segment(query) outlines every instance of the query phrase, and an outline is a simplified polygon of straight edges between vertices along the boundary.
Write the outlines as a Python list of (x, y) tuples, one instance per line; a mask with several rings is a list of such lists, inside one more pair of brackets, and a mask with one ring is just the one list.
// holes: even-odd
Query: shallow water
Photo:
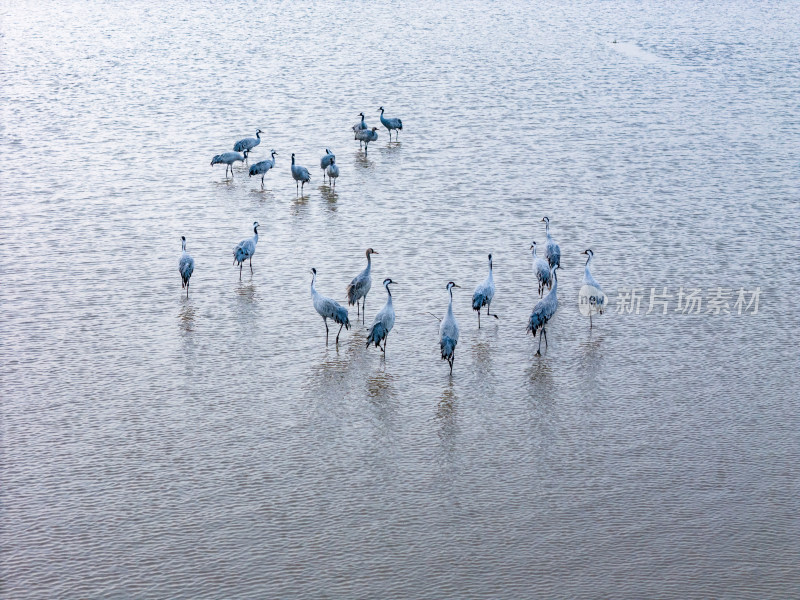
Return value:
[[(9, 598), (224, 597), (594, 598), (791, 597), (800, 589), (797, 306), (799, 233), (798, 18), (793, 4), (677, 6), (631, 3), (536, 4), (496, 3), (337, 4), (228, 2), (204, 6), (167, 0), (161, 3), (20, 2), (3, 6), (0, 44), (1, 188), (2, 595)], [(397, 320), (385, 362), (357, 325), (328, 347), (309, 295), (310, 267), (318, 268), (318, 290), (343, 302), (346, 283), (362, 269), (368, 246), (376, 250), (368, 320), (386, 300), (379, 281), (393, 277)], [(548, 328), (549, 347), (541, 359), (524, 327), (537, 293), (528, 248), (532, 239), (543, 242), (545, 214), (562, 249), (558, 312)], [(707, 289), (761, 290), (758, 314), (688, 315), (674, 312), (680, 286)], [(230, 180), (208, 162), (259, 127), (267, 133), (251, 161), (279, 152), (264, 192), (238, 163)], [(594, 274), (613, 302), (591, 331), (577, 304), (586, 247), (595, 250)], [(427, 313), (445, 314), (447, 280), (456, 281), (455, 312), (462, 328), (452, 377), (438, 355), (438, 322)], [(377, 126), (380, 105), (405, 123), (397, 144), (383, 130), (366, 157), (349, 131), (361, 110)], [(497, 319), (478, 330), (469, 297), (486, 275), (488, 252), (494, 255)], [(251, 274), (231, 265), (231, 248), (250, 234), (254, 219), (263, 226)], [(189, 301), (182, 294), (177, 268), (182, 234), (196, 262)], [(318, 160), (329, 146), (342, 170), (335, 192), (323, 185)], [(642, 314), (617, 314), (618, 289), (643, 287)], [(300, 198), (288, 171), (292, 151), (314, 178)], [(645, 314), (653, 286), (674, 295), (667, 315)]]

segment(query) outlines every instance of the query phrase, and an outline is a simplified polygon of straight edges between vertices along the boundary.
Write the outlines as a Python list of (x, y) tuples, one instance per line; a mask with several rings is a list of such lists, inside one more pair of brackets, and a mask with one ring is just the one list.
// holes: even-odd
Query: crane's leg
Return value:
[(356, 300), (357, 312), (357, 316), (360, 317), (360, 304), (358, 300)]
[(189, 297), (189, 284), (187, 281), (186, 288), (186, 294), (187, 300)]
[(250, 266), (251, 274), (253, 273), (252, 262), (252, 256), (249, 261)]
[(326, 347), (328, 344), (328, 340), (329, 330), (327, 324), (327, 320), (324, 316), (323, 318), (326, 329)]
[(542, 337), (544, 329), (539, 335), (539, 345), (537, 349), (536, 356), (541, 356), (541, 351), (540, 353), (541, 347)]
[(592, 316), (590, 313), (589, 317), (590, 315), (590, 331), (592, 328)]
[(480, 319), (480, 310), (478, 310), (478, 315), (479, 329), (481, 328)]
[(384, 344), (382, 350), (383, 351), (385, 357), (386, 344), (388, 339), (388, 333), (387, 333), (384, 339)]
[(487, 315), (495, 317), (497, 319), (499, 319), (499, 317), (495, 314), (490, 313), (490, 301), (487, 305)]
[(243, 262), (240, 262), (240, 282), (242, 278), (242, 272)]
[(366, 295), (365, 295), (362, 301), (362, 308), (361, 312), (362, 320), (362, 324), (364, 323), (365, 315), (365, 305)]
[(544, 327), (542, 330), (542, 335), (544, 336), (546, 351), (548, 347), (546, 332), (546, 330)]
[(264, 175), (262, 175), (261, 186), (263, 190), (264, 188)]
[(340, 334), (343, 327), (343, 323), (342, 325), (341, 323), (339, 332), (337, 334), (336, 339), (336, 343), (338, 347), (339, 338), (339, 334)]
[(452, 373), (454, 358), (454, 356), (450, 356), (452, 357), (448, 360), (450, 368), (450, 374), (452, 377)]

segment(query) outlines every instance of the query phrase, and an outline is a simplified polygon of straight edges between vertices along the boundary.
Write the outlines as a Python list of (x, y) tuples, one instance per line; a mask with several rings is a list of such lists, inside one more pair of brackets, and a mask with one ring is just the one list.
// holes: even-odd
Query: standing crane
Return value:
[(194, 259), (186, 250), (186, 240), (185, 236), (181, 236), (182, 246), (182, 253), (179, 262), (179, 270), (182, 280), (182, 288), (186, 288), (186, 297), (189, 298), (189, 282), (194, 269)]
[(249, 177), (260, 175), (262, 175), (261, 180), (261, 187), (264, 188), (264, 177), (267, 172), (275, 166), (275, 157), (278, 153), (273, 149), (271, 152), (271, 159), (267, 159), (256, 163), (249, 168)]
[(561, 253), (559, 245), (554, 241), (550, 233), (549, 226), (550, 228), (550, 219), (546, 216), (541, 220), (546, 223), (546, 239), (545, 256), (551, 268), (556, 267), (560, 268), (560, 261)]
[(453, 302), (453, 296), (452, 287), (461, 287), (450, 281), (446, 287), (450, 296), (449, 304), (444, 319), (440, 322), (440, 331), (439, 329), (441, 354), (442, 359), (447, 360), (450, 367), (450, 375), (452, 375), (453, 364), (454, 360), (454, 353), (459, 337), (459, 327), (452, 310)]
[(552, 287), (552, 280), (550, 267), (545, 259), (536, 256), (537, 243), (533, 241), (530, 247), (532, 249), (533, 263), (533, 270), (537, 280), (539, 297), (542, 297), (545, 286), (547, 286), (550, 290)]
[(590, 320), (590, 330), (592, 327), (592, 315), (593, 309), (599, 314), (603, 314), (605, 309), (605, 302), (606, 298), (601, 286), (593, 277), (590, 270), (590, 264), (593, 259), (594, 253), (590, 248), (581, 253), (587, 255), (583, 280), (583, 285), (592, 287), (592, 293), (589, 298), (590, 308), (589, 314)]
[(335, 158), (333, 158), (330, 163), (326, 169), (327, 174), (329, 179), (329, 185), (332, 180), (334, 189), (336, 184), (335, 180), (338, 178), (340, 172), (338, 167), (335, 163)]
[(480, 314), (481, 308), (485, 305), (487, 308), (487, 315), (493, 316), (498, 320), (498, 315), (490, 313), (490, 305), (495, 292), (495, 284), (493, 279), (492, 260), (492, 255), (488, 254), (489, 266), (489, 273), (485, 281), (476, 288), (473, 295), (472, 304), (473, 310), (477, 311), (478, 315), (479, 328), (480, 330)]
[(323, 172), (323, 185), (325, 182), (325, 176), (327, 167), (331, 164), (334, 159), (335, 161), (335, 156), (330, 150), (326, 148), (326, 154), (321, 158), (320, 163), (320, 167)]
[(359, 141), (364, 143), (365, 157), (368, 152), (368, 146), (369, 142), (373, 141), (377, 141), (378, 138), (377, 127), (373, 127), (371, 130), (369, 129), (360, 130), (356, 132), (356, 139), (359, 139)]
[(211, 166), (218, 164), (226, 164), (226, 176), (227, 178), (228, 168), (230, 168), (231, 176), (233, 176), (233, 163), (238, 161), (243, 162), (246, 158), (238, 152), (226, 152), (212, 157)]
[(544, 336), (547, 349), (546, 325), (556, 312), (558, 306), (557, 291), (557, 278), (556, 271), (558, 267), (552, 269), (553, 284), (552, 289), (541, 299), (535, 305), (530, 316), (526, 331), (531, 332), (534, 337), (540, 328), (539, 345), (537, 351), (536, 356), (541, 356), (541, 341)]
[(241, 241), (233, 250), (234, 261), (234, 265), (238, 264), (240, 267), (240, 280), (241, 282), (242, 266), (244, 261), (249, 259), (251, 274), (253, 273), (252, 262), (252, 257), (255, 252), (258, 239), (258, 230), (259, 224), (256, 220), (253, 225), (254, 236)]
[(329, 331), (327, 323), (328, 318), (332, 319), (335, 323), (340, 324), (340, 329), (337, 334), (336, 341), (337, 347), (342, 327), (350, 328), (350, 324), (347, 310), (332, 299), (321, 295), (315, 288), (315, 282), (317, 273), (315, 268), (312, 268), (311, 294), (314, 307), (323, 319), (326, 327), (326, 346), (328, 343), (328, 337)]
[(391, 143), (391, 134), (392, 130), (395, 130), (395, 137), (397, 142), (398, 131), (403, 129), (402, 121), (398, 118), (384, 118), (384, 108), (380, 106), (380, 121), (389, 132), (389, 140)]
[[(359, 115), (361, 117), (361, 121), (355, 124), (352, 128), (355, 134), (354, 139), (359, 139), (358, 134), (359, 131), (369, 129), (365, 121), (364, 114), (362, 111)], [(361, 146), (361, 140), (360, 142), (360, 148)]]
[(236, 142), (234, 145), (233, 150), (237, 152), (241, 152), (244, 154), (245, 160), (248, 158), (250, 151), (261, 143), (260, 134), (263, 133), (259, 128), (256, 133), (256, 137), (245, 138)]
[[(360, 314), (365, 312), (365, 299), (371, 287), (371, 254), (379, 254), (371, 248), (366, 249), (367, 267), (355, 277), (347, 287), (348, 305), (357, 305), (357, 316), (362, 316), (362, 324), (365, 318)], [(358, 302), (363, 298), (362, 304), (360, 308)]]
[(295, 155), (296, 154), (292, 153), (292, 159), (291, 172), (292, 176), (296, 182), (296, 186), (300, 186), (298, 192), (302, 193), (302, 190), (305, 183), (310, 181), (310, 174), (307, 168), (300, 166), (295, 164)]
[(380, 342), (382, 339), (384, 343), (381, 349), (385, 357), (386, 342), (388, 338), (388, 334), (392, 330), (395, 320), (395, 313), (392, 301), (392, 296), (389, 285), (397, 283), (389, 278), (382, 281), (388, 295), (386, 303), (382, 309), (378, 312), (368, 333), (366, 347), (373, 343), (380, 348)]

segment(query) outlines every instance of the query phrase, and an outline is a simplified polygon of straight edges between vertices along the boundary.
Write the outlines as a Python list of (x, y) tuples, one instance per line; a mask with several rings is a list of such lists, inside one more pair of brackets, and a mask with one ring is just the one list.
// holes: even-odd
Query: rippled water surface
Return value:
[[(666, 8), (654, 3), (293, 3), (73, 2), (5, 2), (1, 15), (0, 390), (2, 394), (2, 593), (4, 598), (691, 598), (786, 598), (800, 595), (800, 437), (798, 355), (800, 132), (798, 113), (800, 21), (796, 3), (687, 3)], [(341, 301), (369, 246), (377, 250), (368, 320), (386, 300), (380, 280), (394, 278), (397, 319), (384, 362), (359, 324), (326, 347), (323, 324), (310, 303), (310, 267), (318, 268), (318, 290)], [(524, 327), (537, 294), (528, 247), (544, 238), (543, 215), (562, 249), (558, 312), (548, 328), (549, 348), (541, 359)], [(594, 274), (614, 303), (621, 288), (643, 288), (642, 314), (618, 314), (614, 305), (590, 327), (576, 305), (586, 247), (595, 250)], [(689, 315), (674, 312), (680, 286), (704, 289), (761, 290), (758, 314)], [(266, 135), (251, 160), (279, 152), (264, 189), (238, 163), (230, 180), (209, 159), (260, 127)], [(455, 312), (462, 328), (452, 377), (439, 357), (437, 320), (446, 310), (448, 280), (456, 281)], [(377, 126), (380, 105), (405, 123), (397, 143), (382, 130), (366, 157), (349, 131), (361, 110)], [(478, 330), (470, 294), (487, 273), (487, 253), (494, 253), (497, 319)], [(262, 226), (252, 274), (232, 266), (231, 250), (258, 219)], [(182, 293), (177, 268), (183, 234), (196, 261), (189, 300)], [(335, 192), (323, 184), (318, 160), (328, 146), (342, 170)], [(289, 173), (291, 152), (313, 175), (301, 198)], [(667, 315), (646, 314), (653, 286), (674, 295)]]

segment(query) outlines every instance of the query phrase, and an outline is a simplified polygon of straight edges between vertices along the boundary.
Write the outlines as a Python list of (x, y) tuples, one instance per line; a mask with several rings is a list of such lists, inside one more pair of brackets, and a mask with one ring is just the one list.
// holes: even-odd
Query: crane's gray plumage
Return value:
[(292, 176), (296, 182), (296, 186), (300, 186), (299, 187), (298, 191), (301, 192), (305, 183), (310, 181), (311, 177), (309, 172), (307, 168), (300, 166), (295, 164), (295, 155), (296, 154), (292, 153), (292, 157), (291, 172)]
[(338, 178), (340, 171), (339, 173), (339, 168), (335, 163), (335, 159), (331, 159), (330, 164), (327, 166), (326, 170), (329, 180), (329, 185), (332, 180), (333, 184), (334, 189), (336, 184), (335, 180)]
[(239, 141), (234, 144), (233, 150), (237, 152), (243, 152), (245, 159), (247, 159), (250, 151), (261, 143), (260, 134), (263, 133), (262, 130), (258, 129), (255, 138), (245, 138)]
[(365, 155), (368, 153), (368, 146), (369, 142), (378, 140), (377, 126), (371, 129), (360, 130), (356, 132), (356, 139), (358, 139), (364, 143)]
[[(358, 139), (358, 131), (369, 129), (367, 125), (364, 118), (364, 112), (358, 114), (361, 118), (361, 121), (355, 124), (352, 128), (354, 132), (354, 139)], [(360, 142), (360, 148), (361, 146), (361, 140)]]
[[(347, 287), (348, 305), (357, 305), (357, 315), (361, 317), (361, 313), (365, 313), (364, 309), (366, 296), (370, 290), (372, 281), (371, 278), (371, 254), (379, 254), (371, 248), (366, 249), (367, 267), (355, 277)], [(358, 301), (363, 298), (362, 305), (359, 309)], [(362, 323), (364, 322), (364, 318), (362, 318)]]
[(249, 177), (261, 175), (261, 185), (263, 190), (264, 184), (264, 177), (267, 172), (275, 166), (275, 157), (278, 153), (273, 149), (271, 152), (271, 159), (267, 159), (256, 163), (249, 168)]
[[(591, 249), (588, 249), (582, 253), (587, 255), (583, 280), (583, 285), (592, 287), (601, 292), (599, 296), (593, 296), (595, 304), (594, 305), (598, 314), (603, 314), (605, 309), (605, 297), (601, 286), (594, 278), (590, 270), (590, 264), (593, 259), (594, 254)], [(592, 327), (592, 315), (590, 311), (589, 315), (590, 319), (590, 330)]]
[(459, 337), (459, 327), (452, 310), (453, 300), (452, 287), (461, 287), (450, 281), (445, 288), (449, 291), (450, 298), (446, 314), (440, 325), (440, 341), (441, 355), (442, 359), (447, 360), (450, 367), (450, 374), (452, 375), (453, 364), (454, 360), (454, 353)]
[(253, 223), (253, 224), (254, 237), (250, 238), (241, 241), (233, 250), (234, 261), (234, 265), (238, 264), (240, 267), (240, 279), (241, 281), (242, 266), (244, 261), (249, 259), (250, 263), (251, 275), (253, 271), (252, 264), (252, 257), (255, 252), (258, 239), (258, 230), (259, 225), (257, 221)]
[(557, 266), (552, 269), (553, 285), (551, 290), (541, 299), (535, 305), (529, 318), (527, 329), (535, 337), (538, 330), (541, 329), (539, 340), (539, 345), (536, 355), (540, 357), (541, 342), (543, 336), (547, 348), (546, 329), (546, 325), (556, 312), (558, 306), (557, 291), (557, 277), (556, 272)]
[(211, 166), (218, 164), (226, 164), (226, 178), (229, 166), (232, 176), (233, 174), (233, 163), (237, 161), (243, 162), (245, 158), (240, 152), (226, 152), (212, 157)]
[(325, 176), (327, 168), (332, 162), (335, 158), (335, 156), (330, 150), (326, 148), (326, 154), (321, 157), (320, 163), (320, 167), (323, 172), (323, 185), (325, 182)]
[(476, 288), (473, 295), (472, 304), (473, 310), (478, 312), (479, 330), (480, 328), (480, 311), (483, 306), (487, 306), (487, 315), (493, 316), (497, 319), (497, 314), (490, 314), (490, 307), (495, 291), (495, 284), (493, 278), (492, 254), (488, 254), (489, 266), (489, 273), (485, 281)]
[(403, 129), (402, 121), (398, 118), (384, 118), (384, 107), (379, 108), (381, 114), (380, 117), (380, 121), (389, 132), (389, 140), (391, 143), (391, 134), (392, 130), (395, 130), (395, 136), (397, 142), (398, 131)]
[(382, 309), (378, 312), (368, 333), (366, 345), (368, 348), (371, 343), (380, 348), (380, 343), (383, 339), (384, 345), (381, 349), (385, 356), (386, 343), (389, 333), (392, 329), (395, 321), (395, 312), (393, 307), (391, 291), (388, 286), (396, 283), (388, 277), (383, 283), (388, 295), (386, 303)]
[(182, 288), (186, 288), (186, 297), (189, 298), (189, 282), (194, 269), (194, 259), (186, 250), (186, 240), (185, 236), (181, 236), (182, 244), (182, 253), (179, 262), (179, 270), (182, 280)]
[(327, 319), (332, 319), (335, 323), (340, 324), (340, 329), (336, 338), (336, 343), (338, 346), (339, 335), (341, 332), (342, 327), (350, 328), (349, 316), (347, 310), (332, 299), (321, 295), (315, 288), (316, 273), (316, 269), (312, 268), (311, 294), (314, 307), (323, 319), (326, 327), (326, 346), (328, 342), (328, 332)]
[(550, 222), (549, 218), (545, 216), (542, 221), (546, 223), (546, 239), (545, 256), (550, 267), (560, 267), (560, 261), (561, 253), (559, 245), (553, 240), (549, 230)]
[(531, 245), (533, 260), (533, 268), (538, 284), (538, 290), (539, 296), (541, 299), (545, 287), (552, 290), (552, 280), (550, 267), (545, 259), (538, 257), (536, 253), (537, 248), (537, 244), (534, 240)]

